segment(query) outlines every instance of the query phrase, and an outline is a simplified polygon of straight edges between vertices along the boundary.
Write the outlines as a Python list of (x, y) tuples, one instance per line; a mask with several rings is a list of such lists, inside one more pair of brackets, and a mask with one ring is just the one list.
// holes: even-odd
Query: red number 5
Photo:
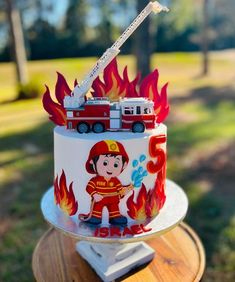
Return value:
[(149, 161), (147, 164), (147, 169), (150, 173), (154, 174), (161, 170), (166, 161), (166, 155), (163, 149), (161, 149), (159, 145), (165, 143), (166, 141), (166, 137), (165, 135), (162, 135), (158, 136), (154, 136), (150, 138), (149, 145), (149, 151), (150, 157), (155, 158), (157, 158), (157, 162), (155, 164), (153, 161)]

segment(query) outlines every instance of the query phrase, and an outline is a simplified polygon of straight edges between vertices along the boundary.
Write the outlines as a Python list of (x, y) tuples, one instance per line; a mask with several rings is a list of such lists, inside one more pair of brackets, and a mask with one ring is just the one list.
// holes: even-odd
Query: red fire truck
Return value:
[(143, 132), (147, 129), (151, 129), (155, 127), (156, 116), (153, 109), (153, 102), (147, 99), (143, 98), (128, 98), (120, 100), (120, 102), (111, 102), (104, 98), (94, 98), (86, 101), (81, 107), (77, 108), (66, 109), (67, 113), (67, 129), (76, 129), (80, 133), (87, 133), (90, 131), (97, 133), (105, 132), (106, 130), (111, 131), (131, 131), (137, 133)]
[(72, 93), (64, 97), (64, 108), (66, 109), (67, 117), (67, 129), (76, 129), (80, 133), (86, 133), (92, 130), (93, 132), (98, 133), (103, 132), (107, 130), (111, 131), (124, 130), (122, 131), (144, 132), (145, 129), (150, 129), (155, 127), (155, 123), (156, 117), (153, 108), (153, 102), (144, 98), (135, 98), (123, 99), (118, 102), (111, 102), (106, 99), (95, 98), (85, 101), (85, 97), (91, 87), (93, 82), (96, 78), (114, 58), (120, 52), (120, 48), (130, 36), (151, 12), (158, 13), (169, 10), (156, 1), (154, 2), (149, 2), (147, 5), (117, 40), (100, 58), (92, 69), (81, 83), (75, 87)]

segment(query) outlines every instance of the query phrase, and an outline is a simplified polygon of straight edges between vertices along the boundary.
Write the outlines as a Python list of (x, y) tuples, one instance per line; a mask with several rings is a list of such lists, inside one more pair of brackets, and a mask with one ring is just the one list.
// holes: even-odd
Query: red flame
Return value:
[(163, 206), (165, 202), (166, 197), (165, 196), (165, 182), (163, 176), (164, 176), (162, 170), (158, 175), (157, 179), (156, 180), (154, 188), (152, 189), (147, 192), (146, 188), (144, 184), (142, 184), (142, 186), (137, 197), (136, 202), (134, 200), (134, 191), (132, 194), (128, 199), (127, 202), (128, 214), (132, 219), (140, 221), (145, 220), (148, 218), (151, 218), (157, 215)]
[[(70, 95), (71, 94), (71, 90), (68, 85), (63, 75), (59, 73), (57, 73), (57, 82), (55, 88), (55, 96), (57, 101), (56, 102), (52, 100), (49, 88), (46, 85), (46, 91), (43, 96), (43, 103), (44, 109), (48, 112), (50, 116), (49, 117), (55, 124), (60, 125), (62, 126), (66, 124), (66, 112), (63, 105), (63, 100), (66, 95)], [(75, 79), (74, 85), (77, 85), (77, 81)]]
[[(92, 87), (93, 88), (92, 95), (95, 97), (108, 97), (110, 101), (118, 101), (119, 99), (120, 98), (127, 97), (129, 92), (131, 92), (131, 87), (129, 87), (133, 84), (137, 84), (136, 79), (132, 82), (130, 82), (128, 77), (127, 68), (124, 69), (123, 74), (123, 79), (120, 75), (118, 69), (116, 57), (115, 59), (111, 61), (109, 65), (105, 68), (103, 74), (103, 78), (104, 82), (102, 82), (98, 76), (93, 82)], [(137, 95), (132, 95), (135, 96)]]
[(155, 189), (157, 197), (159, 200), (159, 211), (163, 206), (164, 204), (166, 199), (165, 192), (165, 188), (166, 170), (166, 164), (164, 164), (162, 169), (163, 170), (159, 171), (155, 185)]
[[(103, 75), (103, 82), (98, 76), (94, 81), (92, 85), (93, 91), (90, 93), (95, 97), (107, 97), (111, 101), (117, 101), (121, 98), (146, 97), (154, 102), (154, 108), (156, 115), (156, 122), (159, 123), (163, 122), (169, 113), (169, 107), (167, 97), (167, 90), (168, 84), (164, 85), (159, 94), (158, 87), (159, 72), (156, 70), (151, 73), (143, 79), (139, 87), (138, 86), (141, 77), (140, 72), (132, 82), (129, 78), (127, 67), (124, 68), (122, 76), (119, 74), (116, 57), (104, 70)], [(57, 125), (66, 125), (66, 112), (63, 103), (64, 96), (71, 94), (71, 90), (68, 85), (63, 75), (57, 72), (58, 76), (55, 91), (56, 102), (52, 100), (49, 89), (46, 85), (46, 91), (43, 97), (43, 106), (50, 116), (49, 118)], [(75, 80), (74, 87), (79, 83)]]
[(58, 184), (58, 175), (56, 178), (54, 182), (54, 195), (56, 204), (59, 205), (62, 210), (67, 214), (71, 216), (75, 214), (77, 214), (76, 213), (78, 209), (78, 204), (75, 198), (73, 190), (73, 181), (69, 186), (67, 189), (66, 178), (64, 171), (63, 170)]
[(103, 83), (99, 77), (93, 82), (92, 86), (93, 90), (92, 95), (95, 97), (108, 97), (110, 101), (116, 101), (120, 98), (127, 97), (127, 98), (136, 97), (144, 97), (149, 99), (154, 102), (154, 109), (157, 116), (156, 122), (159, 123), (163, 122), (167, 116), (169, 112), (169, 107), (167, 97), (167, 90), (168, 84), (165, 84), (162, 88), (160, 94), (158, 90), (158, 85), (159, 73), (157, 69), (144, 78), (141, 83), (139, 89), (137, 89), (137, 85), (140, 79), (140, 74), (132, 81), (129, 79), (127, 67), (126, 66), (123, 72), (123, 77), (120, 76), (118, 69), (116, 57), (105, 69), (103, 73)]
[(157, 116), (156, 122), (159, 123), (163, 122), (167, 116), (169, 112), (169, 106), (167, 98), (167, 91), (168, 83), (165, 84), (162, 88), (160, 93), (159, 95), (158, 86), (159, 74), (158, 70), (154, 70), (153, 72), (144, 78), (140, 86), (140, 92), (142, 97), (148, 98), (154, 102), (154, 109)]
[(164, 182), (159, 179), (157, 179), (155, 183), (155, 185), (153, 189), (148, 192), (148, 196), (146, 208), (146, 213), (148, 219), (157, 215), (164, 204), (166, 199), (165, 192), (165, 186)]
[(136, 203), (134, 200), (134, 191), (133, 191), (131, 196), (128, 198), (127, 203), (127, 208), (129, 209), (127, 212), (129, 216), (133, 219), (141, 221), (141, 220), (145, 220), (147, 218), (146, 211), (147, 197), (148, 199), (146, 187), (143, 183), (142, 186), (137, 197)]

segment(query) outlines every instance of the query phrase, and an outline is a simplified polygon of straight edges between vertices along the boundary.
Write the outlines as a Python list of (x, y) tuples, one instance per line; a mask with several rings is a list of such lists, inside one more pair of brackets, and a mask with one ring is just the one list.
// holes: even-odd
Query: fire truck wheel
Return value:
[(93, 132), (97, 133), (101, 133), (104, 132), (105, 128), (103, 124), (104, 123), (98, 123), (100, 122), (96, 123), (95, 123), (92, 128)]
[(145, 131), (145, 125), (143, 123), (139, 122), (135, 122), (132, 127), (132, 132), (137, 133), (141, 133)]
[(81, 124), (80, 122), (77, 126), (77, 131), (80, 133), (88, 133), (89, 131), (89, 125), (87, 123), (83, 122)]

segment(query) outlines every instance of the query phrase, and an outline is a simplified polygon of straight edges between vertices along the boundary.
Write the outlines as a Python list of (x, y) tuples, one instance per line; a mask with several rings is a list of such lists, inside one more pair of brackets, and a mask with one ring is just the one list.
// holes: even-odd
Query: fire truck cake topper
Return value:
[[(157, 13), (168, 10), (157, 2), (150, 2), (118, 39), (103, 55), (81, 83), (74, 82), (74, 90), (70, 89), (63, 75), (59, 73), (55, 89), (55, 97), (57, 101), (53, 101), (48, 86), (43, 97), (43, 106), (49, 114), (51, 120), (57, 125), (54, 130), (54, 149), (55, 169), (54, 192), (55, 204), (69, 216), (73, 217), (79, 224), (127, 226), (139, 223), (139, 229), (146, 233), (143, 223), (150, 220), (157, 215), (165, 203), (166, 157), (166, 126), (162, 123), (170, 112), (167, 97), (167, 83), (158, 91), (158, 85), (159, 73), (157, 69), (141, 80), (140, 73), (132, 81), (129, 77), (127, 66), (120, 75), (116, 58), (123, 44), (151, 12)], [(101, 236), (102, 232), (95, 231), (93, 236)], [(99, 76), (103, 72), (103, 79)]]
[[(120, 51), (120, 48), (124, 43), (143, 21), (152, 11), (156, 13), (163, 11), (168, 11), (166, 7), (161, 6), (158, 2), (150, 2), (118, 39), (102, 56), (80, 84), (75, 80), (73, 92), (69, 87), (66, 81), (62, 75), (58, 73), (58, 78), (55, 91), (57, 102), (52, 101), (49, 89), (47, 88), (43, 98), (43, 105), (45, 109), (50, 115), (50, 119), (58, 125), (66, 125), (69, 130), (75, 129), (80, 133), (87, 133), (91, 131), (97, 133), (101, 133), (105, 131), (130, 131), (140, 133), (145, 131), (145, 129), (153, 129), (158, 124), (164, 121), (169, 111), (169, 106), (167, 100), (167, 89), (168, 83), (164, 85), (159, 94), (158, 87), (158, 82), (159, 74), (157, 69), (143, 79), (138, 88), (137, 84), (140, 80), (140, 74), (131, 82), (128, 75), (127, 67), (124, 69), (122, 78), (118, 71), (116, 57)], [(103, 81), (98, 77), (103, 71)], [(87, 95), (92, 88), (91, 95)]]

